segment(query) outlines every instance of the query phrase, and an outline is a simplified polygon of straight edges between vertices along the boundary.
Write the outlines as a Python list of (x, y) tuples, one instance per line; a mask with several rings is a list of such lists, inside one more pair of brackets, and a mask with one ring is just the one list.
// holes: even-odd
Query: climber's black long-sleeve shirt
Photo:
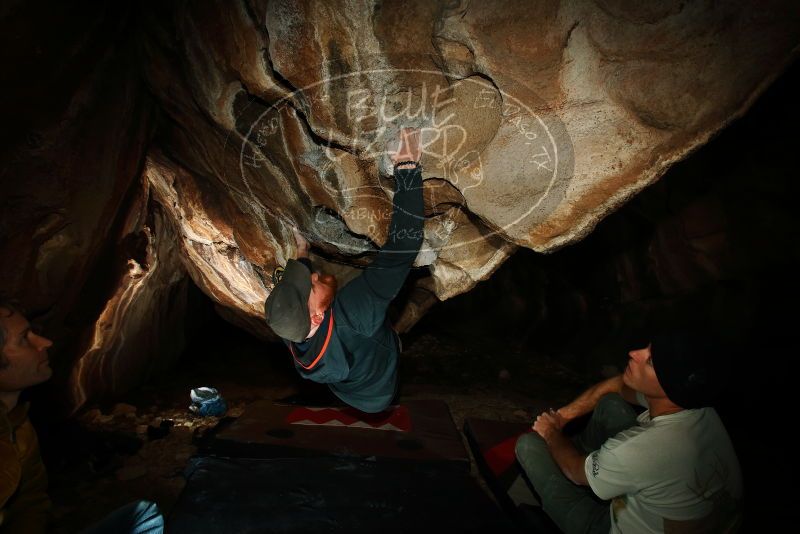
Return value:
[(321, 325), (313, 337), (300, 344), (287, 342), (295, 360), (295, 365), (302, 377), (321, 383), (327, 383), (332, 392), (347, 404), (365, 412), (374, 413), (386, 409), (396, 393), (398, 349), (394, 333), (388, 324), (386, 316), (388, 305), (402, 287), (422, 243), (424, 218), (421, 169), (416, 168), (395, 170), (396, 191), (393, 200), (393, 213), (386, 242), (370, 266), (338, 292)]

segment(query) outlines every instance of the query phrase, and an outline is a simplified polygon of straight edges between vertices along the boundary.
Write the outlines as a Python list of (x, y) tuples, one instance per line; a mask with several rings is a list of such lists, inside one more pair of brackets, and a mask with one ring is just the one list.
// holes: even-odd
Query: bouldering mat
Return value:
[(405, 402), (379, 414), (367, 414), (349, 407), (310, 407), (281, 405), (266, 401), (258, 401), (247, 406), (239, 418), (214, 432), (200, 443), (200, 453), (206, 455), (258, 458), (304, 457), (324, 455), (384, 459), (402, 459), (418, 461), (457, 464), (464, 470), (469, 470), (469, 457), (445, 402), (434, 400), (417, 400)]
[(499, 503), (516, 522), (527, 530), (539, 532), (558, 532), (557, 528), (541, 510), (539, 502), (516, 458), (515, 451), (516, 442), (521, 435), (532, 431), (530, 425), (525, 423), (512, 423), (467, 417), (464, 424), (464, 432), (480, 472)]
[(517, 529), (501, 512), (466, 471), (452, 465), (442, 466), (402, 461), (375, 462), (356, 458), (331, 457), (263, 459), (201, 457), (192, 459), (186, 471), (187, 483), (167, 521), (167, 532), (217, 533), (370, 532), (394, 533), (413, 532), (513, 532)]

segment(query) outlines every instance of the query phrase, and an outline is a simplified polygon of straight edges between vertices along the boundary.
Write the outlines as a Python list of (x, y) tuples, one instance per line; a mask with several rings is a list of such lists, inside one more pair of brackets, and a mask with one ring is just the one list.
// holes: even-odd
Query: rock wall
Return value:
[[(161, 166), (180, 176), (192, 175), (209, 200), (198, 206), (193, 193), (182, 196), (177, 188), (167, 195), (176, 223), (196, 250), (184, 257), (194, 281), (241, 322), (252, 324), (258, 313), (252, 304), (270, 290), (269, 272), (294, 254), (290, 226), (297, 225), (314, 245), (321, 265), (325, 259), (360, 267), (386, 238), (392, 185), (386, 147), (403, 124), (423, 128), (426, 205), (425, 245), (416, 262), (431, 274), (421, 277), (398, 324), (406, 330), (434, 303), (467, 291), (492, 274), (519, 246), (547, 253), (581, 239), (602, 219), (741, 114), (796, 54), (800, 36), (798, 12), (790, 2), (772, 2), (753, 7), (748, 2), (661, 2), (654, 6), (637, 2), (377, 2), (344, 0), (335, 2), (301, 1), (179, 3), (149, 14), (143, 35), (148, 83), (170, 118), (160, 133)], [(195, 239), (197, 224), (219, 229), (219, 241)], [(179, 214), (191, 205), (191, 220)]]
[[(128, 214), (139, 209), (142, 220), (146, 220), (139, 177), (156, 122), (157, 108), (142, 79), (135, 40), (135, 10), (126, 3), (87, 4), (10, 1), (0, 7), (0, 51), (4, 73), (0, 99), (3, 121), (0, 139), (0, 292), (18, 301), (56, 344), (50, 351), (55, 376), (51, 383), (58, 392), (55, 412), (71, 409), (89, 395), (122, 390), (142, 375), (134, 370), (151, 365), (159, 357), (136, 342), (136, 334), (162, 313), (138, 315), (131, 301), (141, 297), (145, 264), (131, 265), (129, 277), (120, 276), (132, 256), (131, 243), (123, 234), (132, 229)], [(186, 277), (176, 262), (162, 257), (156, 261), (169, 266), (164, 278)], [(153, 325), (151, 347), (170, 342), (160, 337), (163, 325)]]
[(118, 236), (114, 239), (119, 250), (129, 253), (117, 255), (119, 259), (127, 257), (126, 262), (115, 269), (114, 292), (108, 299), (93, 324), (84, 335), (79, 345), (79, 355), (72, 369), (69, 382), (70, 406), (78, 408), (88, 400), (122, 394), (151, 377), (162, 375), (175, 363), (184, 346), (184, 321), (187, 314), (187, 290), (189, 279), (182, 264), (179, 249), (175, 247), (177, 239), (170, 222), (159, 205), (152, 201), (150, 183), (143, 178), (140, 192), (132, 201)]
[(0, 151), (0, 287), (42, 318), (59, 348), (54, 352), (56, 374), (68, 380), (71, 406), (132, 386), (150, 371), (167, 366), (179, 351), (187, 275), (210, 297), (228, 320), (260, 336), (271, 337), (261, 318), (261, 304), (271, 288), (270, 272), (295, 253), (290, 226), (298, 226), (313, 244), (314, 263), (345, 281), (359, 272), (387, 237), (393, 186), (387, 149), (402, 125), (424, 130), (425, 241), (398, 326), (407, 331), (435, 303), (468, 291), (490, 275), (520, 247), (549, 253), (583, 238), (602, 220), (744, 112), (798, 53), (800, 14), (792, 1), (744, 2), (502, 2), (211, 0), (81, 7), (52, 2), (8, 2), (0, 12), (0, 38), (11, 80), (3, 85), (6, 120)]
[(2, 210), (0, 233), (0, 285), (34, 311), (52, 311), (62, 319), (74, 304), (115, 223), (140, 172), (144, 154), (154, 126), (154, 102), (148, 97), (138, 72), (129, 66), (136, 63), (130, 16), (125, 10), (88, 8), (13, 2), (4, 7), (0, 18), (4, 67), (9, 75), (2, 84), (4, 123), (0, 145), (0, 179)]

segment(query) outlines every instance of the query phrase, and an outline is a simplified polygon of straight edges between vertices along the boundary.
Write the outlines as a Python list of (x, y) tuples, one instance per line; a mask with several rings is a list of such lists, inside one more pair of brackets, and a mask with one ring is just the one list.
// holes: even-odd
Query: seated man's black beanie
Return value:
[(670, 400), (684, 409), (700, 408), (714, 405), (720, 394), (727, 376), (722, 345), (709, 333), (695, 330), (683, 330), (654, 334), (651, 339), (651, 356), (655, 372), (659, 382)]

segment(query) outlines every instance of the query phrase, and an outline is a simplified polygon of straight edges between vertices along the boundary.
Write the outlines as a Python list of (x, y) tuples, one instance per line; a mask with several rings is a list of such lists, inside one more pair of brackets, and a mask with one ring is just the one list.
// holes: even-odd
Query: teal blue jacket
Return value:
[(293, 356), (296, 368), (304, 378), (327, 385), (336, 396), (349, 405), (364, 412), (373, 413), (386, 409), (395, 395), (397, 388), (397, 362), (399, 354), (396, 335), (388, 323), (386, 314), (389, 304), (402, 287), (422, 244), (424, 216), (421, 169), (396, 169), (395, 174), (396, 191), (393, 200), (393, 213), (386, 242), (373, 261), (361, 274), (338, 292), (322, 323), (313, 337), (300, 344), (285, 340)]

